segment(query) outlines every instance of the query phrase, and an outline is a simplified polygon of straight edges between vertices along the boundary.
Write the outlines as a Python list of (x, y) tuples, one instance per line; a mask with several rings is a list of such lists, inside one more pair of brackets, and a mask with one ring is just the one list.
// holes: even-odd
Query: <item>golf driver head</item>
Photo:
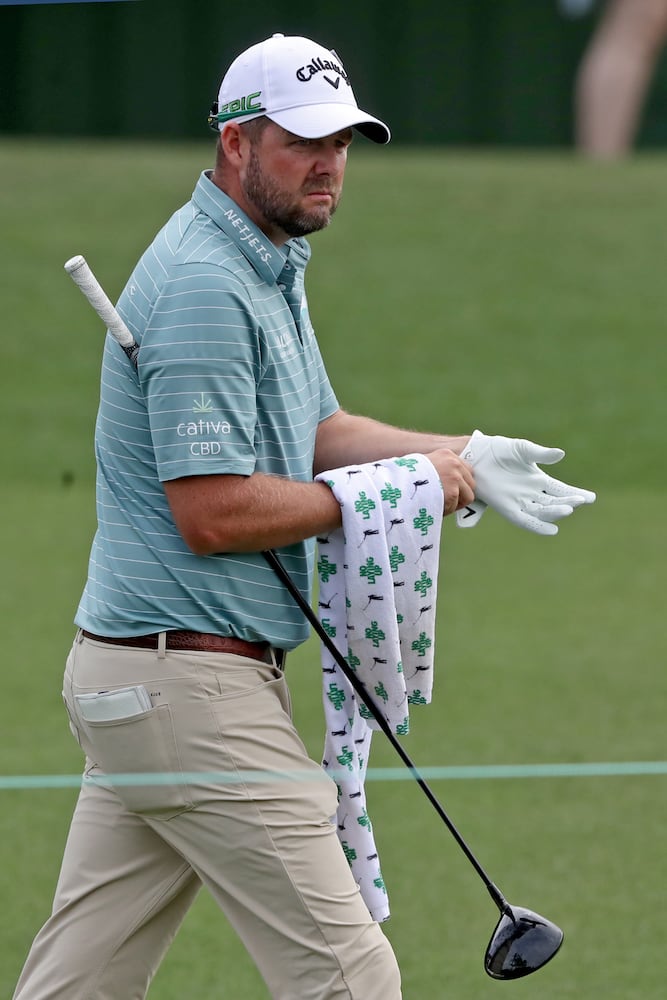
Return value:
[(523, 977), (541, 968), (556, 954), (563, 941), (563, 932), (558, 926), (533, 911), (518, 906), (510, 906), (507, 912), (503, 912), (488, 945), (484, 962), (485, 970), (490, 977), (501, 980), (508, 980)]

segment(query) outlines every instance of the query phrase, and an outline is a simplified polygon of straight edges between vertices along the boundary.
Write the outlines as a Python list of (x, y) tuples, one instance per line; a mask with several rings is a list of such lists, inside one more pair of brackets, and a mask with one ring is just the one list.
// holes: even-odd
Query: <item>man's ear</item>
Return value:
[(248, 142), (248, 138), (240, 127), (238, 123), (230, 122), (224, 126), (220, 136), (220, 141), (226, 160), (234, 165), (239, 166), (245, 157), (245, 152)]

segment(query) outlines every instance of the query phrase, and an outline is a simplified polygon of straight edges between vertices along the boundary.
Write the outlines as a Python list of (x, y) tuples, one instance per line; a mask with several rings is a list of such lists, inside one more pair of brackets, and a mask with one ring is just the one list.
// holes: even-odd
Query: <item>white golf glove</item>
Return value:
[(516, 526), (544, 535), (556, 535), (559, 527), (553, 522), (571, 514), (577, 506), (594, 502), (597, 495), (590, 491), (568, 485), (544, 473), (536, 463), (555, 464), (563, 458), (565, 453), (562, 449), (544, 447), (527, 440), (485, 435), (476, 429), (460, 456), (472, 466), (476, 482), (475, 499), (472, 504), (456, 512), (457, 525), (461, 527), (471, 527), (477, 524), (488, 504)]

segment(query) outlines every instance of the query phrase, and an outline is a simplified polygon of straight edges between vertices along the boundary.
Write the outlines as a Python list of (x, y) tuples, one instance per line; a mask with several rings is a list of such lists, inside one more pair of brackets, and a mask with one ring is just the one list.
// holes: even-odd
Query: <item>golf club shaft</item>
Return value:
[[(262, 555), (293, 598), (358, 695), (366, 705), (388, 740), (411, 773), (426, 796), (485, 885), (493, 901), (500, 911), (513, 918), (511, 909), (506, 899), (489, 877), (469, 847), (429, 786), (403, 747), (362, 683), (327, 634), (309, 603), (305, 600), (274, 551), (265, 549)], [(83, 256), (77, 255), (66, 262), (65, 268), (103, 321), (114, 338), (120, 345), (133, 365), (137, 366), (139, 347), (128, 328), (107, 296)]]
[(309, 603), (305, 600), (273, 549), (261, 553), (291, 595), (356, 692), (366, 705), (388, 740), (410, 772), (484, 883), (495, 904), (501, 911), (511, 916), (511, 909), (506, 899), (489, 877), (465, 841), (426, 781), (396, 736), (363, 684), (328, 635)]

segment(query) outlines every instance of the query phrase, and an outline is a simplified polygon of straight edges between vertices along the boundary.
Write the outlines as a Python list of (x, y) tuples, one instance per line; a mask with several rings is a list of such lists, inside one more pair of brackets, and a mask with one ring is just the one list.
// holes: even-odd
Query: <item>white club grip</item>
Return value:
[(139, 348), (130, 331), (107, 296), (85, 259), (82, 255), (76, 255), (68, 260), (64, 265), (65, 269), (80, 289), (105, 324), (110, 333), (123, 349), (131, 360), (136, 364), (136, 357)]

